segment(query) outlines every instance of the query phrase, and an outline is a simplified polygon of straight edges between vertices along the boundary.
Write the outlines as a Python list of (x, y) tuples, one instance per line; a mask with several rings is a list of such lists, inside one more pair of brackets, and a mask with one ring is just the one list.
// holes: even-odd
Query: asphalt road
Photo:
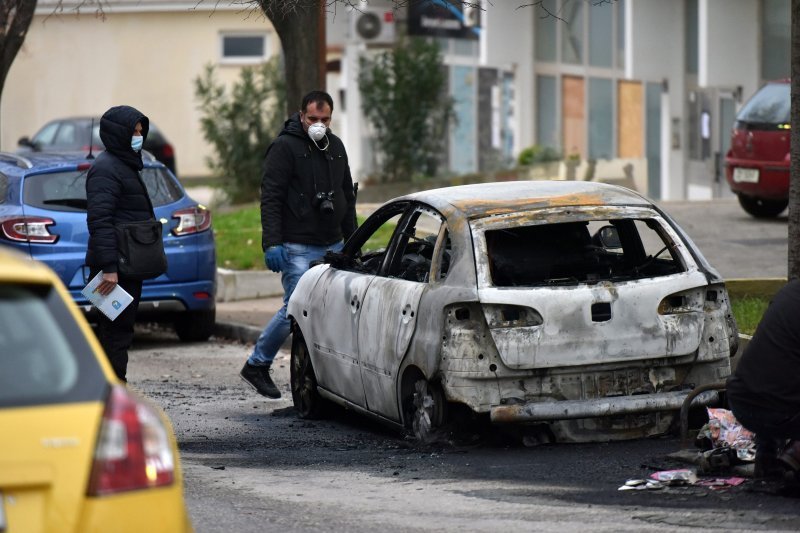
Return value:
[(729, 490), (715, 491), (702, 487), (672, 487), (657, 491), (619, 492), (618, 488), (628, 479), (644, 477), (653, 471), (684, 466), (665, 457), (681, 447), (675, 437), (606, 444), (523, 446), (520, 440), (491, 428), (460, 435), (457, 441), (424, 446), (351, 413), (335, 410), (327, 421), (301, 421), (294, 416), (288, 396), (288, 353), (280, 352), (273, 377), (285, 394), (283, 400), (271, 401), (256, 395), (239, 380), (238, 372), (250, 351), (248, 346), (215, 340), (206, 343), (181, 344), (170, 331), (138, 330), (127, 373), (132, 387), (148, 395), (170, 415), (178, 438), (184, 471), (187, 504), (197, 532), (392, 531), (533, 531), (585, 532), (722, 530), (727, 531), (796, 531), (800, 518), (799, 494), (782, 492), (779, 484), (750, 481)]
[(788, 270), (788, 226), (787, 211), (775, 219), (755, 219), (743, 211), (734, 197), (709, 201), (698, 201), (664, 202), (659, 205), (673, 217), (699, 247), (706, 257), (725, 279), (736, 278), (759, 278), (786, 277)]

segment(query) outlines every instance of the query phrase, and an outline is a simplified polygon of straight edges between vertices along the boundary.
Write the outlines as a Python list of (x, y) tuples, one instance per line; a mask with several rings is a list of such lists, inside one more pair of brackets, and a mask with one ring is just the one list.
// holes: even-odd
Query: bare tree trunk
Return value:
[(14, 60), (23, 43), (29, 27), (32, 21), (37, 2), (37, 0), (0, 0), (0, 102), (2, 98), (2, 92), (7, 75)]
[(795, 279), (800, 277), (800, 0), (792, 0), (791, 5), (791, 129), (789, 214), (788, 227), (788, 279)]
[(324, 56), (319, 52), (325, 48), (324, 15), (324, 0), (260, 0), (261, 8), (272, 23), (279, 36), (283, 49), (287, 102), (287, 116), (298, 110), (303, 96), (308, 92), (316, 89), (325, 90), (325, 71)]

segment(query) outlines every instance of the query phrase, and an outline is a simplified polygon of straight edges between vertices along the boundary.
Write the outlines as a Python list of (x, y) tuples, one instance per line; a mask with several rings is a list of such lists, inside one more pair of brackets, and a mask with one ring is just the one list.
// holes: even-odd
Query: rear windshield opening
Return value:
[[(69, 171), (34, 175), (25, 178), (24, 185), (24, 200), (27, 205), (57, 211), (86, 211), (86, 176), (88, 171)], [(154, 207), (165, 205), (179, 200), (183, 195), (182, 191), (165, 169), (159, 168), (145, 168), (140, 174), (145, 184)]]
[(485, 231), (492, 283), (497, 287), (554, 285), (570, 285), (603, 281), (622, 281), (663, 276), (683, 272), (685, 268), (678, 253), (668, 245), (669, 240), (660, 224), (654, 219), (628, 219), (622, 220), (588, 221), (546, 224)]

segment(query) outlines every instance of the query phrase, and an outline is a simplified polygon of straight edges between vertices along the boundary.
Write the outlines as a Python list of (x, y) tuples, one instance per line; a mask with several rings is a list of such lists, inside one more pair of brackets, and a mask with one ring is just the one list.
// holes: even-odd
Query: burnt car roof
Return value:
[(471, 219), (535, 209), (562, 206), (598, 206), (607, 205), (652, 206), (651, 202), (628, 188), (596, 182), (568, 181), (516, 181), (466, 185), (435, 189), (409, 194), (400, 199), (420, 201), (430, 205), (446, 215), (455, 214)]

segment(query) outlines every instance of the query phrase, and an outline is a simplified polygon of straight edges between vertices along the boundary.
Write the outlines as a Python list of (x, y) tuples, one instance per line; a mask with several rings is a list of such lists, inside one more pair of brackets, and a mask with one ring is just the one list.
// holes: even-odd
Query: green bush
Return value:
[(533, 145), (522, 150), (519, 155), (517, 161), (519, 165), (523, 166), (546, 162), (559, 161), (562, 159), (562, 155), (560, 151), (550, 147), (537, 145)]
[(206, 159), (229, 200), (236, 204), (259, 199), (263, 159), (266, 148), (281, 130), (285, 117), (285, 90), (282, 73), (277, 58), (262, 65), (242, 68), (238, 79), (229, 90), (216, 79), (213, 65), (207, 65), (203, 74), (195, 79), (195, 93), (202, 114), (201, 125), (205, 139), (211, 144), (214, 153)]
[(444, 154), (448, 124), (452, 116), (453, 103), (447, 92), (447, 78), (440, 50), (436, 43), (417, 38), (413, 38), (371, 60), (362, 58), (359, 79), (363, 111), (375, 134), (375, 148), (380, 166), (377, 177), (383, 182), (412, 180), (416, 176), (435, 176)]

